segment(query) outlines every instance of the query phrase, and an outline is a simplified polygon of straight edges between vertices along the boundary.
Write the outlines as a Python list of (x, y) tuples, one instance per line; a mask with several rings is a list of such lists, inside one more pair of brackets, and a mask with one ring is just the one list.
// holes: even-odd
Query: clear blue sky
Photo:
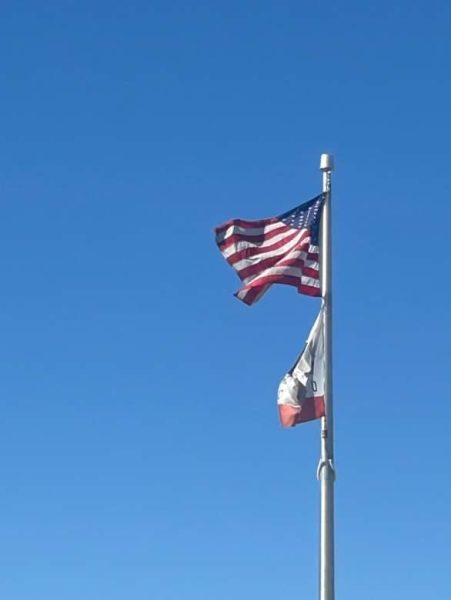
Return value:
[(278, 383), (300, 349), (317, 310), (319, 301), (278, 286), (250, 309), (232, 297), (239, 281), (214, 247), (212, 227), (231, 217), (259, 218), (283, 212), (320, 192), (319, 155), (327, 150), (336, 156), (334, 216), (337, 597), (349, 600), (449, 600), (449, 559), (451, 550), (450, 397), (450, 206), (451, 4), (447, 1), (358, 2), (188, 1), (4, 1), (0, 10), (1, 98), (0, 307), (0, 596), (6, 600), (225, 600), (317, 598), (318, 485), (315, 479), (319, 445), (317, 421), (286, 432), (279, 427), (275, 400)]

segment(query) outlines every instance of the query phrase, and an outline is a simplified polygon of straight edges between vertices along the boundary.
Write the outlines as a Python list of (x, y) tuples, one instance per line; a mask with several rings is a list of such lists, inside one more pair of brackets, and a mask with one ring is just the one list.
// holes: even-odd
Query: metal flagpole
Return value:
[(319, 584), (320, 592), (319, 596), (320, 600), (334, 600), (335, 596), (334, 585), (334, 486), (335, 476), (334, 461), (333, 434), (332, 373), (332, 263), (331, 240), (331, 173), (333, 169), (333, 157), (328, 154), (321, 154), (320, 169), (323, 174), (323, 191), (326, 195), (326, 199), (321, 222), (321, 289), (324, 306), (324, 344), (325, 366), (324, 370), (325, 406), (326, 416), (321, 418), (321, 454), (318, 469), (318, 478), (320, 482), (320, 496), (321, 500), (320, 515), (320, 580)]

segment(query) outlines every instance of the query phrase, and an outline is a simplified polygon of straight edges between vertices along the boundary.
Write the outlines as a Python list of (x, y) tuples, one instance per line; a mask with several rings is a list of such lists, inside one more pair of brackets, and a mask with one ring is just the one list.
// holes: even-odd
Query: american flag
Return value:
[(319, 253), (319, 225), (326, 194), (322, 194), (309, 201), (277, 217), (254, 221), (234, 219), (216, 228), (216, 243), (227, 262), (234, 268), (244, 285), (235, 295), (246, 304), (251, 305), (261, 298), (274, 282), (295, 286), (300, 293), (320, 297)]

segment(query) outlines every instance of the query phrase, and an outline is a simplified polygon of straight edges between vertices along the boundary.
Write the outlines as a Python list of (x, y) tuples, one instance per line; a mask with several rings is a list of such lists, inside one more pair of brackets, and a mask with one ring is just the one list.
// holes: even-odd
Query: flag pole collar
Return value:
[(334, 167), (334, 160), (332, 155), (325, 153), (321, 154), (320, 163), (320, 170), (324, 172), (329, 172), (333, 171)]
[(322, 469), (326, 467), (330, 469), (332, 476), (333, 481), (335, 481), (336, 475), (334, 464), (332, 460), (330, 459), (326, 460), (324, 459), (320, 459), (317, 469), (317, 479), (320, 480), (322, 475)]

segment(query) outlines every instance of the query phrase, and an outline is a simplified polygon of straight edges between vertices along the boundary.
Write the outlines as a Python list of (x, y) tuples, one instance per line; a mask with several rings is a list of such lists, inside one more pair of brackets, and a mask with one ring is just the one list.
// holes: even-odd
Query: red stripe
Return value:
[(257, 235), (245, 235), (241, 233), (234, 233), (221, 242), (216, 241), (219, 249), (223, 253), (230, 248), (239, 244), (245, 243), (246, 244), (250, 244), (250, 247), (261, 248), (261, 245), (274, 237), (281, 234), (286, 233), (287, 235), (294, 230), (289, 227), (280, 227), (278, 229)]
[[(291, 252), (285, 257), (279, 257), (279, 261), (277, 262), (277, 266), (283, 267), (288, 266), (294, 266), (302, 269), (304, 275), (306, 269), (314, 273), (313, 277), (318, 276), (319, 272), (318, 270), (308, 266), (304, 267), (305, 263), (308, 259), (297, 256), (291, 257), (289, 255)], [(305, 250), (302, 248), (296, 248), (293, 250), (302, 252)]]
[(263, 285), (256, 287), (250, 289), (246, 291), (245, 295), (242, 299), (243, 302), (248, 305), (252, 305), (257, 299), (258, 298), (261, 291), (261, 290), (266, 286)]
[[(240, 289), (239, 292), (244, 292), (245, 294), (243, 298), (238, 298), (248, 305), (252, 305), (261, 291), (262, 287), (269, 286), (274, 283), (279, 283), (293, 286), (297, 288), (299, 293), (311, 296), (319, 297), (321, 293), (320, 289), (312, 286), (302, 284), (300, 277), (289, 276), (285, 275), (275, 275), (271, 276), (263, 277), (255, 284), (252, 282)], [(234, 294), (238, 297), (238, 292)]]
[[(290, 228), (280, 228), (268, 234), (251, 238), (247, 238), (240, 234), (231, 236), (227, 239), (227, 243), (223, 242), (217, 244), (222, 254), (224, 255), (225, 250), (234, 245), (244, 241), (253, 244), (248, 248), (237, 252), (228, 256), (225, 260), (235, 269), (235, 263), (243, 259), (249, 258), (259, 253), (269, 252), (282, 246), (295, 237), (300, 230), (295, 230), (295, 232)], [(272, 238), (285, 230), (291, 234), (282, 240), (270, 246), (263, 248), (257, 246), (256, 239), (262, 242)], [(312, 252), (311, 249), (317, 247), (310, 244), (307, 253), (307, 259), (317, 262), (319, 261), (319, 250)], [(299, 244), (305, 243), (308, 237), (301, 237)], [(308, 230), (305, 230), (307, 235), (309, 235)]]
[(313, 397), (305, 399), (300, 407), (296, 407), (289, 405), (279, 405), (279, 415), (282, 426), (287, 427), (294, 427), (295, 425), (317, 419), (325, 416), (325, 409), (324, 396), (319, 397)]
[(218, 240), (217, 236), (216, 242), (221, 252), (223, 252), (230, 247), (241, 242), (249, 243), (256, 246), (281, 234), (286, 233), (290, 233), (293, 231), (299, 232), (301, 230), (294, 230), (290, 227), (284, 225), (282, 226), (270, 231), (266, 231), (262, 227), (262, 233), (253, 235), (238, 232), (231, 234), (223, 240)]
[(297, 287), (300, 287), (301, 283), (301, 278), (297, 276), (285, 275), (269, 275), (262, 277), (256, 282), (251, 282), (245, 287), (249, 287), (249, 288), (276, 283), (280, 283), (290, 285)]
[(296, 247), (288, 253), (288, 257), (286, 254), (281, 254), (277, 256), (273, 256), (260, 260), (256, 263), (236, 270), (241, 279), (244, 279), (253, 275), (264, 275), (265, 271), (275, 266), (286, 267), (298, 267), (302, 269), (304, 265), (304, 259), (297, 256), (289, 257), (289, 254), (294, 251), (303, 251), (302, 245), (301, 247)]
[[(275, 267), (296, 267), (304, 271), (304, 259), (297, 257), (284, 259), (283, 256), (275, 256), (258, 262), (257, 264), (249, 266), (238, 271), (237, 272), (239, 276), (242, 280), (254, 275), (257, 276), (261, 273), (262, 274), (268, 269)], [(298, 249), (302, 251), (302, 248)], [(316, 271), (316, 277), (318, 274)], [(309, 269), (313, 271), (315, 270)]]
[(310, 277), (315, 279), (319, 279), (319, 271), (316, 269), (315, 269), (308, 267), (304, 267), (303, 270), (303, 275), (307, 277)]
[(315, 297), (320, 297), (321, 295), (321, 291), (319, 287), (310, 286), (302, 284), (301, 284), (298, 289), (299, 293)]
[(244, 228), (253, 228), (264, 227), (268, 225), (277, 221), (277, 219), (273, 217), (273, 218), (264, 219), (251, 221), (239, 219), (232, 219), (217, 227), (215, 229), (216, 234), (219, 234), (225, 231), (231, 226), (238, 226)]
[[(236, 265), (235, 255), (224, 257), (230, 266), (232, 266), (242, 281), (243, 280), (254, 273), (257, 275), (264, 270), (273, 266), (279, 262), (283, 266), (284, 255), (283, 254), (266, 259), (261, 259), (253, 265), (241, 269), (238, 269)], [(296, 244), (287, 254), (295, 250), (305, 251), (308, 256), (312, 256), (307, 253), (307, 248), (305, 248), (301, 245), (297, 248)], [(300, 244), (309, 244), (308, 240), (305, 242), (299, 242)], [(288, 261), (293, 259), (288, 259)]]
[[(231, 261), (231, 264), (244, 259), (250, 258), (256, 255), (269, 253), (284, 246), (298, 236), (301, 230), (290, 230), (285, 236), (284, 238), (270, 245), (263, 247), (257, 245), (253, 245), (247, 248), (240, 250), (229, 256), (227, 260)], [(310, 244), (309, 232), (305, 229), (305, 233), (301, 237), (297, 244), (303, 244), (307, 243)], [(226, 248), (221, 248), (222, 252)], [(270, 238), (266, 238), (265, 241)], [(293, 249), (297, 246), (295, 245)]]

